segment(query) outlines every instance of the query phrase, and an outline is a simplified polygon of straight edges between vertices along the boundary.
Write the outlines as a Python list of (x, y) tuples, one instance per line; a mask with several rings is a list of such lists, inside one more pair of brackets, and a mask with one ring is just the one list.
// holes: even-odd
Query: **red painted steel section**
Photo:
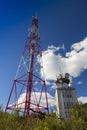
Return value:
[(26, 96), (25, 109), (26, 116), (28, 116), (30, 113), (30, 107), (31, 97), (32, 87), (32, 83), (33, 75), (32, 77), (33, 70), (34, 56), (34, 47), (32, 47), (32, 51), (33, 49), (31, 56), (30, 70), (28, 74), (28, 80), (27, 87)]
[[(41, 48), (39, 41), (40, 39), (38, 35), (38, 20), (36, 16), (34, 16), (32, 20), (32, 26), (30, 31), (30, 35), (28, 36), (27, 41), (25, 45), (24, 50), (22, 54), (22, 59), (19, 65), (17, 73), (16, 78), (13, 83), (12, 87), (8, 100), (5, 111), (10, 110), (15, 111), (13, 110), (19, 109), (19, 111), (24, 113), (25, 116), (29, 116), (31, 112), (32, 111), (38, 113), (42, 111), (43, 111), (47, 110), (47, 114), (48, 112), (48, 102), (46, 88), (46, 84), (44, 80), (40, 77), (40, 74), (35, 74), (37, 73), (33, 72), (37, 70), (37, 68), (34, 68), (36, 60), (38, 56), (42, 57)], [(38, 89), (40, 85), (41, 87), (41, 91), (38, 93), (40, 93), (39, 100), (38, 98), (34, 88), (35, 83), (38, 83), (37, 87)], [(42, 103), (42, 97), (43, 93), (45, 97), (44, 97), (46, 104), (46, 106), (45, 107)], [(25, 90), (25, 100), (21, 101), (19, 100), (22, 94), (23, 97), (24, 92)], [(23, 69), (24, 65), (26, 69), (24, 71)], [(33, 98), (33, 102), (32, 103), (31, 97)], [(13, 103), (10, 103), (11, 101), (12, 98)], [(13, 98), (13, 94), (14, 96), (14, 101)], [(21, 69), (22, 67), (22, 71), (20, 71)], [(19, 90), (20, 87), (20, 92)]]

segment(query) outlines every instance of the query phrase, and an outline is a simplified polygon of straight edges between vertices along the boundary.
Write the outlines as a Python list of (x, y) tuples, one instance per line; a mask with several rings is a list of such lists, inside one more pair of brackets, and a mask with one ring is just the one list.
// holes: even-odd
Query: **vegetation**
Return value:
[(57, 116), (53, 113), (52, 113), (49, 115), (42, 116), (36, 117), (33, 113), (32, 115), (28, 117), (20, 116), (18, 111), (14, 112), (13, 114), (5, 113), (3, 111), (1, 106), (0, 109), (0, 130), (87, 130), (87, 104), (81, 104), (74, 106), (71, 110), (71, 114), (70, 118), (66, 121), (60, 121)]

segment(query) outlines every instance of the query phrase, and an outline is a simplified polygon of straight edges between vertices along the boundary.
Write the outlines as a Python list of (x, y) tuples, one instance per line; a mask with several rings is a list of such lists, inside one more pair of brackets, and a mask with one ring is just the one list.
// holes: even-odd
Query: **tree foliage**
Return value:
[(71, 110), (71, 114), (69, 119), (66, 121), (58, 119), (59, 118), (55, 115), (56, 114), (52, 112), (51, 114), (42, 116), (37, 116), (33, 114), (32, 114), (28, 117), (21, 116), (19, 113), (19, 111), (15, 111), (15, 112), (11, 114), (9, 113), (4, 113), (1, 106), (0, 107), (0, 130), (87, 130), (87, 104), (78, 104), (80, 105), (75, 105)]

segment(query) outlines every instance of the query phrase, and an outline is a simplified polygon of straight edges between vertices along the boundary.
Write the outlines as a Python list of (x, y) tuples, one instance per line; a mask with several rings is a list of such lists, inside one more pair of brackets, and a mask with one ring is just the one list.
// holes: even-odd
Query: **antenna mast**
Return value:
[(24, 48), (19, 64), (14, 81), (12, 87), (8, 100), (5, 111), (10, 110), (14, 111), (14, 110), (18, 109), (19, 111), (24, 113), (25, 116), (29, 116), (31, 112), (41, 113), (42, 112), (47, 111), (48, 113), (48, 102), (46, 88), (45, 78), (44, 75), (42, 61), (42, 57), (40, 41), (39, 33), (38, 28), (38, 21), (37, 16), (33, 16), (32, 19), (32, 24), (30, 29), (29, 32), (26, 43), (24, 47)]

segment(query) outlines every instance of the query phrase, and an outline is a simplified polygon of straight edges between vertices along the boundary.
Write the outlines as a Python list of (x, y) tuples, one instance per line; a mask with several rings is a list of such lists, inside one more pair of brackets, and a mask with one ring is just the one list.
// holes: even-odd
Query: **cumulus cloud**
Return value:
[[(41, 106), (42, 106), (46, 107), (46, 99), (45, 94), (46, 93), (42, 92), (42, 97), (40, 92), (32, 92), (31, 95), (31, 103), (30, 108), (36, 108), (38, 107), (34, 104), (37, 104), (39, 101), (41, 95), (41, 100), (39, 104)], [(20, 109), (24, 109), (25, 107), (25, 103), (26, 93), (22, 93), (16, 102), (16, 107)], [(54, 105), (54, 97), (52, 96), (48, 93), (47, 92), (48, 104), (49, 108), (50, 107)], [(11, 103), (10, 108), (11, 106), (14, 107), (14, 104), (12, 104)]]
[(84, 104), (87, 103), (87, 97), (84, 97), (82, 96), (78, 98), (78, 101)]
[[(77, 43), (75, 43), (71, 46), (71, 50), (70, 52), (66, 52), (65, 57), (64, 57), (60, 54), (57, 52), (61, 49), (64, 49), (61, 47), (55, 47), (52, 45), (48, 47), (48, 49), (43, 52), (43, 64), (44, 68), (45, 76), (47, 80), (55, 80), (58, 75), (62, 73), (62, 74), (69, 73), (72, 77), (76, 77), (80, 75), (80, 73), (86, 69), (87, 69), (87, 59), (86, 61), (87, 53), (87, 38), (86, 38), (81, 41)], [(56, 52), (58, 53), (55, 53)]]
[(52, 48), (47, 50), (43, 52), (43, 63), (45, 75), (45, 78), (49, 80), (55, 80), (58, 74), (60, 73), (62, 67), (63, 69), (65, 62), (66, 61), (64, 61), (62, 56), (60, 54), (56, 55), (54, 52), (56, 52), (56, 50), (54, 51), (54, 46), (52, 50)]
[[(49, 81), (50, 80), (56, 80), (57, 77), (61, 74), (69, 73), (72, 77), (76, 77), (80, 75), (80, 73), (86, 69), (87, 69), (87, 59), (86, 61), (87, 55), (87, 38), (86, 38), (81, 41), (82, 42), (75, 43), (71, 46), (71, 50), (70, 52), (66, 52), (65, 56), (63, 57), (60, 53), (59, 55), (59, 51), (60, 49), (64, 50), (64, 46), (62, 47), (56, 47), (52, 45), (50, 46), (48, 46), (47, 50), (43, 51), (42, 55), (42, 59), (43, 63), (41, 63), (41, 60), (40, 62), (38, 57), (38, 62), (42, 64), (43, 64), (44, 68), (44, 70), (46, 81), (48, 85), (51, 85)], [(25, 105), (23, 103), (23, 106), (22, 106), (21, 102), (25, 101), (25, 93), (24, 93), (19, 97), (18, 101), (19, 107), (23, 107)], [(54, 104), (54, 99), (48, 92), (47, 94), (48, 98), (48, 102), (49, 106), (55, 105)], [(87, 97), (80, 97), (79, 96), (78, 101), (80, 101), (84, 103), (86, 103), (87, 101)], [(41, 104), (45, 105), (45, 101), (44, 96), (45, 96), (43, 93)], [(35, 92), (36, 94), (37, 99), (39, 99), (40, 93), (39, 92)], [(55, 89), (55, 85), (53, 84), (52, 83), (51, 89)], [(43, 77), (44, 75), (41, 69), (41, 76)], [(31, 102), (33, 99), (32, 97), (33, 93), (32, 93), (31, 98)], [(78, 84), (81, 84), (81, 82), (78, 82)], [(31, 107), (33, 107), (32, 105)]]

